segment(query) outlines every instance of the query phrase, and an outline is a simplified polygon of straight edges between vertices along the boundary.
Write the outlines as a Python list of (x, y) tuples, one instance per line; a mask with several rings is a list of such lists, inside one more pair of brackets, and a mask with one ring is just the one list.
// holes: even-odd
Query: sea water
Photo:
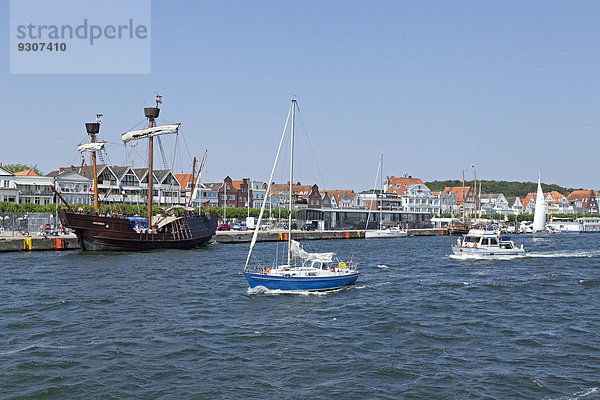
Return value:
[[(463, 260), (450, 257), (454, 237), (432, 237), (304, 242), (308, 251), (335, 251), (342, 260), (357, 262), (361, 275), (355, 286), (326, 293), (289, 293), (248, 288), (242, 272), (248, 244), (215, 244), (199, 250), (131, 253), (38, 252), (0, 254), (0, 398), (53, 399), (157, 398), (172, 399), (541, 399), (600, 399), (600, 234), (583, 235), (555, 235), (545, 239), (517, 236), (513, 237), (527, 249), (528, 257), (505, 260)], [(275, 243), (258, 243), (251, 263), (273, 264), (275, 255), (286, 256), (285, 248)]]

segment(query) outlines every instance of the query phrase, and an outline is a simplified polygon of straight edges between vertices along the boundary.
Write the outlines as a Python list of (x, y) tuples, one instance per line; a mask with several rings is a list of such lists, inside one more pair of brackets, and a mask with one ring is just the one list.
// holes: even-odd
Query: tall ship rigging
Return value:
[(148, 139), (148, 159), (147, 218), (142, 217), (115, 215), (103, 215), (99, 212), (98, 199), (98, 187), (96, 165), (96, 152), (104, 149), (104, 142), (97, 142), (96, 137), (100, 128), (100, 122), (86, 123), (86, 129), (92, 142), (77, 146), (80, 152), (92, 152), (94, 188), (94, 213), (76, 212), (57, 194), (67, 206), (67, 210), (60, 210), (58, 214), (63, 226), (72, 229), (78, 238), (81, 249), (95, 251), (103, 250), (114, 251), (141, 251), (159, 249), (190, 249), (206, 245), (216, 231), (218, 216), (214, 213), (201, 213), (196, 215), (193, 208), (181, 205), (172, 206), (165, 210), (161, 216), (154, 216), (152, 211), (153, 199), (153, 136), (178, 133), (179, 124), (156, 126), (155, 122), (160, 112), (159, 103), (162, 103), (160, 96), (156, 96), (156, 107), (145, 107), (144, 112), (148, 122), (148, 128), (122, 133), (122, 139), (124, 143), (134, 140)]

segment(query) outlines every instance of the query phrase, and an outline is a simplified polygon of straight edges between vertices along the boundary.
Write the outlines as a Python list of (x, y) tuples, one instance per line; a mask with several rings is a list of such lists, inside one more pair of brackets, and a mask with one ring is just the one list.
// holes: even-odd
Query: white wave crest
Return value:
[(258, 286), (254, 288), (248, 288), (247, 293), (251, 295), (261, 294), (266, 295), (285, 295), (287, 294), (308, 296), (311, 295), (325, 295), (348, 289), (348, 287), (340, 288), (332, 290), (320, 291), (305, 291), (287, 290), (273, 289), (269, 289), (263, 286)]
[(593, 387), (588, 389), (587, 389), (576, 392), (569, 395), (560, 397), (553, 400), (578, 400), (583, 399), (593, 394), (598, 393), (599, 389), (598, 387)]
[(379, 264), (375, 267), (379, 268), (386, 269), (390, 268), (386, 265), (382, 264)]
[(32, 349), (56, 349), (61, 350), (71, 348), (74, 346), (61, 346), (51, 345), (37, 344), (33, 344), (19, 349), (11, 350), (3, 352), (0, 352), (0, 356), (4, 356), (18, 353), (26, 351)]
[(573, 251), (565, 251), (559, 252), (539, 253), (535, 252), (533, 253), (527, 253), (527, 257), (538, 258), (591, 258), (600, 256), (600, 250), (577, 250)]
[(486, 255), (468, 254), (464, 254), (458, 255), (452, 254), (447, 257), (456, 260), (512, 260), (518, 258), (525, 258), (521, 255), (497, 255), (489, 256), (491, 255), (484, 256)]

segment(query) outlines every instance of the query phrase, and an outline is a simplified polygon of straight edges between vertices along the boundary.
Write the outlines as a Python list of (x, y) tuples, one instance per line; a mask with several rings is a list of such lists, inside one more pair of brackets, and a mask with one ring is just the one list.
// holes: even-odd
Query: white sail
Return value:
[(295, 240), (291, 240), (291, 250), (293, 257), (309, 261), (315, 261), (324, 263), (328, 263), (332, 262), (335, 255), (336, 254), (332, 252), (320, 253), (311, 253), (307, 252), (301, 248), (299, 243)]
[(536, 199), (533, 227), (533, 232), (541, 232), (545, 231), (546, 217), (546, 205), (543, 193), (541, 186), (541, 174), (538, 179), (538, 185)]
[(283, 130), (283, 131), (278, 148), (266, 191), (265, 200), (263, 201), (259, 215), (251, 241), (249, 250), (245, 264), (244, 269), (246, 272), (248, 269), (248, 265), (252, 252), (254, 245), (255, 247), (256, 242), (267, 200), (268, 197), (271, 203), (271, 199), (269, 198), (271, 185), (273, 181), (273, 177), (285, 135), (289, 120), (291, 111), (291, 106)]
[(180, 123), (160, 126), (127, 132), (122, 135), (122, 139), (124, 143), (126, 143), (132, 140), (136, 140), (155, 136), (167, 134), (173, 134), (177, 133)]
[(99, 151), (104, 149), (105, 143), (106, 142), (93, 142), (95, 143), (90, 143), (82, 144), (78, 145), (78, 152), (86, 152), (86, 151), (90, 152), (94, 152)]

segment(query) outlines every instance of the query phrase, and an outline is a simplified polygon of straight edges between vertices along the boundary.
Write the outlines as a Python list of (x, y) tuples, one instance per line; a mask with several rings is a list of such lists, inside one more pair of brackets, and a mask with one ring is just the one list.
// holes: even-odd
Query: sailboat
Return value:
[(352, 264), (352, 259), (347, 263), (336, 258), (334, 252), (310, 253), (303, 250), (298, 242), (292, 239), (292, 197), (294, 138), (295, 112), (297, 107), (296, 100), (292, 100), (291, 108), (280, 141), (266, 192), (270, 193), (271, 185), (287, 127), (291, 113), (290, 155), (290, 177), (287, 243), (287, 263), (279, 265), (256, 267), (251, 270), (248, 265), (256, 241), (265, 207), (266, 201), (262, 204), (256, 228), (253, 235), (244, 268), (244, 274), (251, 288), (262, 287), (272, 290), (299, 291), (319, 291), (336, 289), (351, 285), (357, 280), (360, 274)]
[(58, 214), (63, 226), (72, 229), (77, 235), (81, 250), (140, 251), (158, 249), (190, 249), (206, 245), (215, 232), (218, 219), (215, 213), (192, 214), (193, 208), (177, 205), (167, 208), (160, 217), (154, 217), (152, 212), (153, 198), (153, 136), (178, 133), (179, 124), (155, 126), (155, 119), (159, 116), (161, 99), (157, 95), (155, 107), (144, 107), (145, 116), (149, 122), (148, 128), (124, 133), (122, 137), (124, 144), (132, 140), (149, 139), (148, 192), (148, 213), (147, 218), (136, 216), (130, 217), (118, 215), (103, 215), (99, 212), (98, 201), (98, 186), (96, 168), (96, 152), (103, 149), (104, 143), (95, 140), (100, 128), (100, 121), (93, 123), (86, 123), (86, 129), (91, 138), (91, 142), (78, 146), (79, 152), (90, 151), (93, 155), (94, 187), (94, 213), (74, 212), (57, 191), (57, 194), (67, 206), (67, 210), (60, 210)]
[[(379, 210), (379, 229), (375, 230), (367, 230), (368, 228), (369, 217), (367, 217), (367, 221), (365, 234), (365, 238), (390, 238), (407, 237), (407, 231), (397, 226), (386, 229), (384, 229), (383, 220), (383, 198), (384, 194), (383, 181), (383, 153), (380, 154), (379, 171), (378, 175), (382, 178), (380, 179), (381, 187), (381, 200), (377, 202)], [(369, 215), (370, 217), (370, 210)]]
[(546, 204), (544, 196), (541, 185), (541, 172), (538, 177), (538, 183), (534, 215), (533, 228), (532, 233), (534, 237), (543, 237), (548, 235), (546, 228)]

